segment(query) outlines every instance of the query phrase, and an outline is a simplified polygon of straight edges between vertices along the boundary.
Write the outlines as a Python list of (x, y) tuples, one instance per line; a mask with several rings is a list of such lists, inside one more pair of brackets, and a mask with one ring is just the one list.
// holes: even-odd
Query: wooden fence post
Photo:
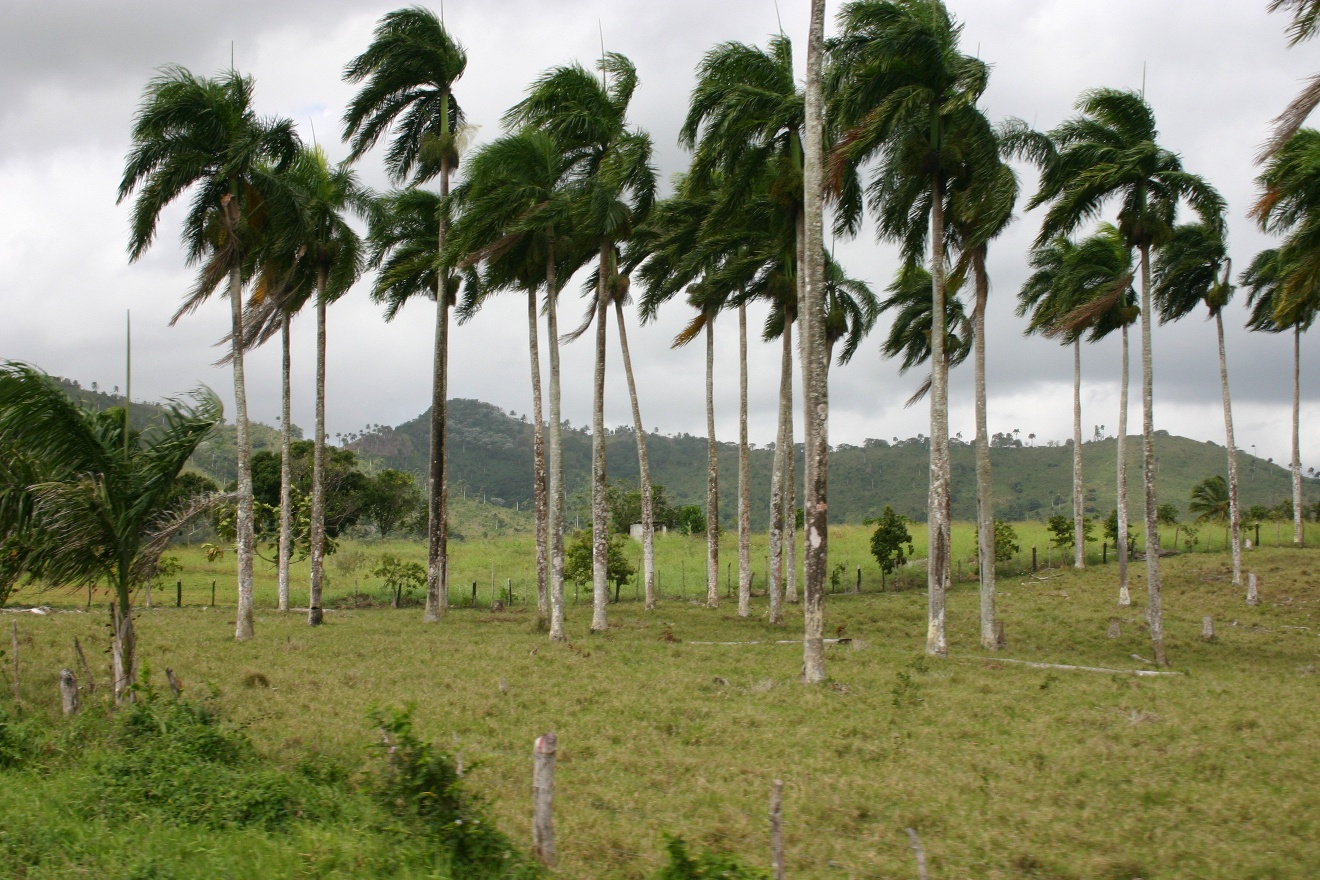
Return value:
[(1116, 617), (1110, 617), (1107, 635), (1107, 638), (1112, 639), (1117, 639), (1121, 637), (1121, 622), (1120, 618), (1115, 616)]
[(534, 747), (533, 794), (533, 855), (541, 864), (553, 868), (556, 863), (552, 810), (554, 783), (554, 770), (557, 742), (553, 731), (536, 739)]
[(83, 671), (86, 676), (90, 696), (95, 696), (95, 682), (84, 652), (77, 637), (74, 637), (74, 643), (75, 651), (80, 661)]
[(16, 702), (20, 699), (19, 653), (19, 641), (16, 621), (11, 623), (12, 658), (13, 680), (13, 695)]
[(1037, 549), (1034, 545), (1032, 548), (1032, 570), (1033, 572), (1037, 571)]
[(1204, 616), (1203, 621), (1202, 634), (1201, 636), (1204, 641), (1211, 642), (1215, 641), (1215, 634), (1212, 616)]
[(773, 780), (770, 807), (771, 843), (772, 850), (771, 867), (774, 880), (784, 880), (782, 820), (782, 792), (783, 784), (781, 780)]
[(1259, 606), (1258, 581), (1257, 575), (1253, 572), (1248, 574), (1248, 585), (1246, 599), (1247, 606)]
[(176, 607), (181, 608), (182, 606), (182, 587), (181, 580), (176, 580)]
[(59, 675), (59, 684), (61, 695), (63, 714), (67, 716), (75, 714), (79, 711), (79, 696), (75, 677), (73, 672), (67, 668), (63, 668)]

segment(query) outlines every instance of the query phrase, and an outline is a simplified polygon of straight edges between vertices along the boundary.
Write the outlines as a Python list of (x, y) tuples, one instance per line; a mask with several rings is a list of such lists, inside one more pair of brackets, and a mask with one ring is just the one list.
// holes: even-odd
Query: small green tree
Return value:
[(426, 586), (426, 568), (419, 563), (402, 561), (392, 554), (383, 554), (377, 566), (370, 574), (382, 579), (391, 596), (391, 605), (395, 608), (400, 608), (405, 594), (410, 598)]
[(892, 574), (898, 566), (906, 564), (907, 558), (915, 552), (907, 525), (909, 520), (905, 517), (896, 513), (890, 506), (886, 505), (879, 518), (872, 520), (866, 520), (866, 524), (876, 524), (870, 543), (871, 551), (884, 574)]
[[(1070, 547), (1074, 541), (1074, 519), (1065, 517), (1061, 515), (1054, 515), (1047, 521), (1047, 528), (1051, 536), (1051, 546), (1058, 548)], [(1083, 539), (1085, 543), (1093, 542), (1093, 522), (1090, 517), (1083, 517)]]
[[(565, 551), (564, 578), (581, 585), (591, 581), (593, 577), (593, 548), (591, 531), (585, 529), (574, 533), (570, 542)], [(615, 584), (615, 600), (617, 604), (621, 586), (628, 581), (637, 569), (628, 560), (624, 551), (625, 539), (617, 535), (612, 535), (608, 544), (607, 565), (607, 580)]]
[(996, 519), (994, 523), (994, 550), (996, 562), (1006, 562), (1011, 560), (1020, 550), (1019, 538), (1013, 526), (1009, 523)]

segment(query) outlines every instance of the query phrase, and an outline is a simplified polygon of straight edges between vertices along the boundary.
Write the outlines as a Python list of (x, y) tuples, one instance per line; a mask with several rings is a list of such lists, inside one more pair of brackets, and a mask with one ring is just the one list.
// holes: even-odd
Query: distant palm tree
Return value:
[[(1232, 516), (1232, 501), (1228, 485), (1223, 476), (1215, 475), (1205, 479), (1192, 488), (1188, 511), (1195, 515), (1197, 523), (1229, 524)], [(1229, 538), (1226, 530), (1226, 543)]]
[(1228, 456), (1228, 478), (1227, 485), (1233, 566), (1233, 585), (1241, 586), (1241, 514), (1238, 496), (1238, 471), (1226, 358), (1222, 312), (1232, 297), (1231, 262), (1223, 235), (1201, 224), (1188, 224), (1175, 227), (1169, 240), (1158, 252), (1153, 270), (1154, 286), (1153, 294), (1160, 316), (1161, 323), (1178, 320), (1188, 314), (1198, 305), (1204, 304), (1215, 321), (1218, 339), (1219, 364)]
[[(78, 584), (106, 580), (115, 593), (113, 632), (114, 692), (117, 703), (129, 697), (136, 678), (135, 641), (132, 624), (131, 591), (150, 577), (170, 538), (215, 500), (213, 496), (178, 499), (175, 482), (197, 447), (221, 417), (221, 402), (207, 390), (194, 391), (192, 405), (175, 401), (165, 408), (164, 422), (142, 431), (129, 430), (123, 407), (98, 412), (78, 406), (49, 377), (28, 366), (8, 361), (0, 366), (0, 449), (5, 449), (7, 462), (0, 480), (0, 533), (27, 535), (29, 570), (51, 584)], [(10, 481), (18, 462), (24, 463), (25, 480)]]
[(173, 320), (196, 309), (224, 282), (231, 305), (231, 353), (234, 381), (237, 439), (237, 522), (238, 602), (235, 637), (243, 641), (254, 636), (252, 588), (254, 537), (251, 455), (243, 357), (242, 286), (263, 227), (269, 219), (269, 201), (279, 187), (276, 175), (294, 160), (299, 144), (291, 120), (258, 118), (252, 107), (253, 80), (230, 71), (212, 79), (198, 77), (182, 67), (166, 67), (149, 82), (133, 125), (131, 146), (117, 195), (120, 203), (135, 193), (129, 250), (131, 262), (141, 257), (153, 242), (161, 214), (169, 204), (189, 190), (195, 190), (184, 223), (184, 238), (190, 264), (201, 264), (197, 282)]
[(1153, 414), (1153, 368), (1151, 340), (1150, 253), (1170, 236), (1179, 202), (1188, 202), (1207, 226), (1216, 227), (1225, 209), (1222, 197), (1201, 178), (1184, 170), (1178, 155), (1158, 145), (1154, 114), (1144, 98), (1136, 92), (1099, 88), (1082, 95), (1077, 104), (1080, 115), (1061, 124), (1049, 134), (1058, 151), (1045, 162), (1040, 188), (1027, 207), (1049, 206), (1036, 244), (1043, 244), (1062, 234), (1068, 234), (1097, 214), (1111, 198), (1120, 202), (1117, 227), (1124, 241), (1138, 252), (1141, 278), (1143, 424), (1143, 478), (1145, 486), (1146, 562), (1151, 637), (1156, 664), (1166, 666), (1159, 569)]
[[(387, 13), (378, 23), (370, 46), (346, 67), (343, 78), (352, 83), (365, 82), (344, 113), (344, 138), (351, 144), (350, 161), (357, 161), (388, 133), (393, 135), (386, 156), (386, 169), (394, 183), (412, 182), (413, 187), (439, 176), (441, 198), (448, 195), (451, 175), (458, 163), (458, 135), (465, 117), (453, 96), (453, 84), (465, 73), (466, 53), (433, 12), (416, 6)], [(447, 484), (446, 451), (449, 309), (453, 302), (448, 267), (436, 266), (429, 293), (437, 302), (428, 485), (428, 585), (424, 620), (435, 623), (448, 609), (447, 556)], [(447, 216), (438, 210), (432, 214), (433, 262), (444, 249)]]

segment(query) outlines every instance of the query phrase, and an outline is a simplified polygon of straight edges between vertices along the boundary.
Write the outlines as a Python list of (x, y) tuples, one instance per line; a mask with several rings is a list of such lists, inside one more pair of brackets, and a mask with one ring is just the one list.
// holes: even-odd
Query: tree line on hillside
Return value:
[[(1160, 142), (1154, 111), (1141, 93), (1098, 87), (1079, 96), (1075, 115), (1042, 132), (1017, 119), (993, 123), (980, 103), (992, 68), (961, 49), (962, 28), (940, 0), (853, 0), (838, 11), (835, 34), (825, 39), (824, 0), (811, 0), (805, 88), (798, 86), (790, 41), (781, 34), (764, 46), (721, 42), (704, 55), (679, 137), (693, 159), (667, 198), (658, 189), (650, 135), (629, 120), (638, 73), (627, 57), (603, 51), (595, 72), (575, 63), (548, 69), (507, 112), (502, 136), (465, 153), (465, 117), (455, 92), (467, 55), (436, 14), (417, 6), (388, 13), (343, 76), (358, 89), (344, 112), (345, 163), (303, 143), (292, 120), (257, 116), (251, 79), (231, 70), (206, 78), (174, 65), (162, 68), (143, 90), (118, 196), (133, 203), (128, 255), (135, 262), (151, 247), (167, 205), (188, 195), (182, 235), (197, 278), (174, 318), (182, 318), (219, 290), (231, 300), (227, 340), (236, 402), (237, 639), (252, 638), (255, 502), (244, 354), (279, 335), (284, 349), (279, 556), (283, 597), (293, 541), (288, 322), (305, 305), (316, 312), (316, 403), (308, 525), (311, 559), (309, 624), (320, 623), (326, 522), (325, 315), (369, 267), (376, 271), (371, 293), (391, 320), (412, 299), (436, 303), (427, 482), (428, 562), (425, 620), (438, 621), (447, 610), (448, 344), (453, 309), (461, 323), (502, 290), (526, 295), (532, 387), (538, 607), (553, 640), (563, 640), (564, 490), (559, 344), (589, 334), (595, 353), (591, 442), (593, 632), (606, 629), (608, 514), (607, 452), (603, 408), (608, 321), (613, 311), (630, 394), (639, 474), (647, 605), (655, 605), (648, 437), (628, 354), (624, 308), (636, 298), (644, 321), (682, 295), (691, 318), (674, 345), (704, 339), (706, 360), (708, 605), (718, 605), (719, 451), (712, 414), (714, 333), (722, 315), (737, 321), (742, 366), (738, 461), (739, 617), (750, 615), (750, 459), (746, 433), (746, 304), (757, 299), (771, 306), (763, 337), (781, 344), (780, 419), (770, 475), (770, 619), (777, 623), (799, 549), (804, 556), (805, 681), (824, 681), (823, 600), (828, 558), (828, 370), (851, 357), (884, 310), (896, 316), (882, 350), (925, 375), (913, 399), (928, 395), (928, 653), (946, 655), (944, 596), (952, 581), (949, 526), (954, 488), (948, 417), (948, 370), (970, 357), (976, 374), (975, 477), (980, 558), (993, 558), (994, 503), (984, 373), (988, 248), (1013, 219), (1021, 188), (1012, 160), (1036, 166), (1040, 183), (1024, 207), (1045, 209), (1018, 306), (1028, 329), (1072, 346), (1074, 354), (1073, 506), (1079, 567), (1085, 492), (1081, 473), (1080, 342), (1118, 331), (1124, 340), (1116, 464), (1120, 604), (1127, 604), (1127, 337), (1139, 327), (1148, 618), (1156, 661), (1164, 665), (1158, 547), (1152, 354), (1154, 320), (1175, 321), (1204, 304), (1219, 330), (1235, 584), (1240, 580), (1240, 502), (1221, 318), (1234, 289), (1226, 248), (1223, 198)], [(1244, 271), (1252, 329), (1291, 334), (1295, 357), (1293, 440), (1294, 543), (1302, 543), (1297, 360), (1301, 336), (1320, 308), (1313, 240), (1320, 215), (1320, 132), (1300, 128), (1320, 95), (1312, 88), (1290, 110), (1266, 153), (1254, 218), (1283, 239)], [(871, 217), (880, 238), (898, 245), (903, 261), (882, 299), (829, 258), (823, 240), (826, 204), (836, 235), (857, 235)], [(566, 334), (558, 326), (559, 293), (578, 269), (587, 270), (588, 320)], [(351, 165), (380, 145), (395, 190), (379, 196), (361, 185)], [(993, 565), (981, 565), (981, 644), (998, 648)], [(792, 383), (795, 325), (805, 439), (799, 505)], [(1317, 29), (1314, 2), (1278, 0), (1294, 13), (1294, 42)], [(351, 214), (368, 223), (364, 241), (348, 223)], [(796, 533), (796, 507), (803, 507), (805, 542)], [(541, 342), (549, 359), (543, 401)]]

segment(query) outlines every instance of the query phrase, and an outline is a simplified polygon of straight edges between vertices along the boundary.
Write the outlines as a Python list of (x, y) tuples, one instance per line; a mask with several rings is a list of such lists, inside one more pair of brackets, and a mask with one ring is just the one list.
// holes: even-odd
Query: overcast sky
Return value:
[[(177, 244), (181, 210), (166, 212), (155, 245), (138, 264), (127, 264), (128, 207), (115, 205), (133, 114), (155, 69), (175, 63), (207, 76), (230, 66), (255, 77), (259, 113), (289, 117), (336, 160), (345, 156), (340, 118), (353, 89), (340, 79), (344, 65), (368, 45), (375, 22), (396, 3), (332, 0), (200, 4), (163, 0), (7, 0), (0, 46), (0, 356), (105, 389), (124, 385), (124, 323), (133, 314), (133, 398), (154, 400), (204, 384), (218, 391), (232, 413), (232, 381), (212, 345), (228, 326), (228, 303), (218, 298), (171, 328), (167, 324), (193, 277)], [(984, 105), (993, 120), (1015, 115), (1044, 130), (1070, 116), (1079, 93), (1098, 87), (1144, 88), (1159, 122), (1162, 142), (1228, 199), (1234, 266), (1242, 267), (1269, 242), (1244, 216), (1255, 192), (1252, 158), (1272, 119), (1320, 64), (1316, 44), (1286, 49), (1284, 16), (1266, 14), (1266, 0), (962, 0), (949, 6), (964, 28), (961, 46), (993, 67)], [(761, 44), (783, 24), (804, 67), (806, 0), (678, 0), (662, 3), (627, 0), (450, 0), (444, 10), (448, 27), (468, 48), (469, 65), (455, 92), (482, 142), (500, 134), (499, 118), (542, 71), (573, 60), (590, 65), (604, 46), (632, 58), (642, 79), (630, 112), (654, 139), (660, 178), (666, 182), (687, 163), (676, 140), (699, 60), (716, 43), (732, 40)], [(330, 435), (413, 419), (429, 404), (433, 305), (417, 301), (386, 325), (365, 281), (329, 311), (328, 428)], [(988, 361), (989, 428), (1060, 441), (1071, 435), (1071, 352), (1050, 341), (1022, 336), (1023, 321), (1012, 315), (1040, 212), (1020, 218), (992, 247)], [(1225, 312), (1238, 446), (1286, 464), (1289, 456), (1290, 338), (1245, 332), (1245, 293)], [(1199, 439), (1225, 442), (1213, 327), (1200, 314), (1154, 332), (1156, 428)], [(450, 396), (477, 398), (520, 413), (531, 412), (524, 299), (497, 300), (453, 335)], [(884, 320), (851, 363), (831, 371), (831, 442), (929, 434), (928, 410), (902, 406), (920, 379), (900, 376), (877, 352), (888, 322)], [(645, 422), (664, 433), (705, 433), (701, 344), (673, 352), (668, 345), (689, 316), (677, 301), (655, 323), (629, 331)], [(1117, 428), (1117, 340), (1083, 349), (1083, 431)], [(752, 440), (761, 444), (773, 439), (778, 367), (777, 346), (752, 343)], [(591, 421), (591, 350), (585, 339), (564, 349), (564, 416), (576, 426)], [(881, 291), (898, 267), (893, 248), (877, 244), (869, 229), (859, 240), (834, 244), (848, 271)], [(724, 438), (736, 437), (736, 321), (717, 328), (717, 426)], [(274, 344), (249, 359), (248, 387), (251, 417), (275, 425), (279, 411), (279, 359)], [(1313, 339), (1303, 338), (1302, 465), (1320, 463), (1320, 393)], [(306, 316), (294, 324), (294, 423), (312, 426), (313, 327)], [(951, 432), (974, 436), (971, 363), (952, 375)], [(625, 386), (612, 338), (606, 424), (631, 423)], [(359, 166), (366, 183), (386, 189), (378, 150)], [(581, 310), (575, 282), (564, 294), (561, 323), (572, 327)], [(1140, 431), (1139, 361), (1134, 357), (1130, 430)], [(1024, 190), (1035, 189), (1035, 173), (1023, 168)], [(839, 4), (829, 3), (829, 29)]]

